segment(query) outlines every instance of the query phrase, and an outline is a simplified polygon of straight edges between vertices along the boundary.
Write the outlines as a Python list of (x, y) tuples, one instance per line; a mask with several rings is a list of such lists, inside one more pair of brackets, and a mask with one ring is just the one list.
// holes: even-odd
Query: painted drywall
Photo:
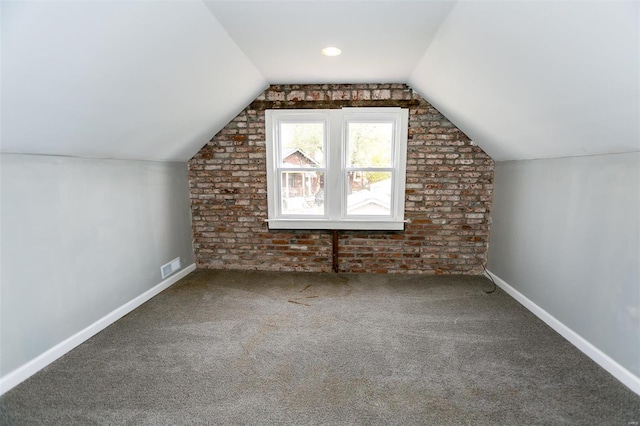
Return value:
[(98, 160), (61, 157), (2, 154), (0, 158), (1, 200), (0, 351), (0, 374), (4, 376), (161, 282), (160, 266), (180, 256), (183, 268), (194, 262), (192, 246), (187, 164), (115, 160)]
[(548, 158), (638, 151), (640, 147), (640, 1), (459, 1), (442, 24), (408, 82), (496, 161)]
[[(358, 81), (408, 83), (496, 160), (525, 159), (634, 151), (640, 137), (640, 3), (636, 1), (355, 1), (257, 1), (50, 1), (1, 1), (2, 69), (2, 151), (95, 157), (186, 161), (271, 82), (310, 83)], [(319, 48), (335, 43), (343, 47), (343, 55), (334, 59), (320, 56)]]
[(634, 153), (529, 161), (497, 162), (496, 167), (488, 268), (492, 272), (633, 374), (640, 376), (640, 153)]
[(64, 155), (84, 157), (150, 160), (187, 161), (216, 133), (267, 86), (265, 79), (229, 36), (201, 1), (3, 1), (1, 21), (2, 45), (2, 152)]
[[(400, 83), (405, 82), (430, 43), (439, 26), (456, 2), (449, 1), (403, 1), (399, 0), (351, 1), (230, 1), (204, 0), (207, 6), (246, 55), (272, 84), (345, 83)], [(321, 49), (330, 45), (339, 47), (343, 53), (336, 57), (321, 56)]]

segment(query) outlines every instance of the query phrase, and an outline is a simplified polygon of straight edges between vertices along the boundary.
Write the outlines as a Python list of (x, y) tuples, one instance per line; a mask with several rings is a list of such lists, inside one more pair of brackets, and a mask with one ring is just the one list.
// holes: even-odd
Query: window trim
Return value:
[[(370, 108), (314, 109), (281, 109), (265, 110), (267, 169), (268, 223), (270, 229), (319, 229), (342, 230), (404, 230), (404, 214), (407, 142), (408, 130), (408, 112), (407, 108), (391, 107)], [(324, 175), (324, 194), (325, 216), (291, 215), (282, 215), (281, 210), (281, 190), (278, 177), (281, 168), (278, 163), (280, 150), (278, 136), (279, 122), (293, 122), (323, 121), (325, 125), (325, 154)], [(366, 216), (347, 215), (347, 191), (348, 179), (346, 179), (348, 150), (347, 143), (348, 122), (390, 122), (394, 123), (394, 147), (392, 155), (392, 167), (374, 169), (387, 169), (392, 171), (391, 216), (372, 215)], [(353, 167), (357, 169), (365, 169), (368, 167)]]

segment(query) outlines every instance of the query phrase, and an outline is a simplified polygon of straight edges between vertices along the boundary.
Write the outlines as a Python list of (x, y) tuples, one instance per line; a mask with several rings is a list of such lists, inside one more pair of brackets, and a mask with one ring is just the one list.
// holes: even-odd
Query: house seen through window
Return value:
[(407, 125), (407, 111), (399, 108), (346, 108), (341, 110), (270, 110), (266, 111), (269, 215), (270, 228), (299, 229), (403, 229)]

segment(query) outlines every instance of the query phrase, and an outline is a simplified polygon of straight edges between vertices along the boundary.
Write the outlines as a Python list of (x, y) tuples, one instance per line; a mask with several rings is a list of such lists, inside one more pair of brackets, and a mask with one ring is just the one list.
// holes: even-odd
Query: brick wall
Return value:
[(364, 84), (360, 85), (272, 85), (222, 130), (189, 161), (189, 170), (194, 242), (197, 266), (203, 268), (297, 271), (331, 271), (332, 235), (327, 231), (309, 231), (269, 230), (266, 222), (267, 214), (266, 160), (264, 109), (280, 108), (319, 108), (397, 106), (409, 108), (409, 123), (405, 217), (411, 220), (402, 231), (341, 231), (339, 241), (340, 271), (346, 272), (479, 274), (486, 258), (494, 167), (493, 161), (440, 113), (405, 84)]

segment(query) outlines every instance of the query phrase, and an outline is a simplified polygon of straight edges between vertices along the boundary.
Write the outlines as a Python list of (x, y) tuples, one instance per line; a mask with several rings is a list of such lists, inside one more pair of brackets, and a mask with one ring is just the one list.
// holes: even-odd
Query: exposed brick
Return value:
[[(405, 208), (405, 217), (409, 220), (404, 231), (344, 231), (339, 234), (340, 270), (348, 272), (455, 274), (480, 274), (486, 257), (492, 196), (494, 163), (481, 149), (470, 144), (470, 139), (409, 87), (401, 84), (273, 85), (257, 97), (258, 101), (284, 102), (312, 101), (322, 108), (327, 108), (332, 101), (355, 102), (362, 100), (387, 102), (412, 100), (420, 102), (409, 109), (409, 124)], [(332, 236), (326, 231), (297, 231), (269, 230), (267, 223), (266, 152), (264, 111), (247, 107), (204, 146), (189, 162), (190, 190), (194, 244), (197, 266), (207, 268), (291, 271), (331, 271)]]

